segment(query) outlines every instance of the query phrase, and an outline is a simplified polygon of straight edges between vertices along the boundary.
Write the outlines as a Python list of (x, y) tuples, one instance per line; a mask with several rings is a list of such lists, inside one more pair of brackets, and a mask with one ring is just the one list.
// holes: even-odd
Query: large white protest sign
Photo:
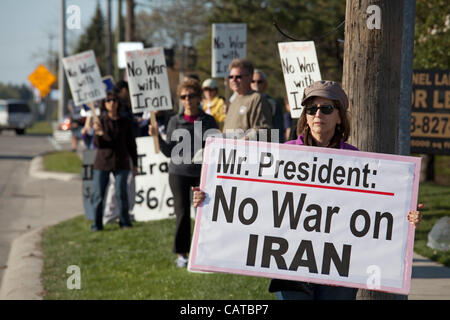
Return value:
[[(410, 287), (414, 233), (414, 228), (407, 220), (408, 211), (416, 209), (420, 162), (420, 158), (334, 149), (215, 138), (207, 138), (200, 188), (207, 193), (207, 198), (198, 211), (191, 251), (190, 266), (192, 270), (233, 273), (246, 275), (302, 281), (407, 294)], [(377, 277), (374, 282), (374, 269)]]
[(142, 42), (119, 42), (117, 46), (117, 58), (118, 68), (122, 69), (126, 68), (126, 52), (129, 51), (141, 50), (145, 48)]
[(153, 137), (140, 137), (136, 139), (138, 154), (138, 173), (135, 179), (136, 186), (135, 203), (133, 211), (136, 221), (145, 221), (162, 219), (174, 217), (174, 199), (168, 181), (168, 167), (170, 159), (164, 156), (161, 152), (156, 154), (154, 151), (153, 141)]
[(105, 87), (103, 83), (93, 50), (89, 50), (75, 55), (63, 58), (63, 63), (65, 71), (74, 102), (75, 105), (78, 106), (106, 98)]
[(228, 66), (231, 61), (236, 58), (246, 58), (246, 24), (238, 23), (217, 23), (212, 25), (212, 77), (226, 77), (228, 73)]
[(138, 113), (146, 111), (168, 110), (172, 109), (172, 102), (164, 53), (163, 47), (156, 47), (140, 50), (126, 52), (126, 57), (127, 71), (130, 95), (133, 113)]
[(321, 80), (321, 76), (317, 57), (314, 42), (312, 41), (305, 41), (303, 42), (290, 42), (278, 43), (281, 65), (284, 77), (287, 94), (292, 118), (299, 118), (303, 108), (301, 104), (304, 88), (316, 81)]

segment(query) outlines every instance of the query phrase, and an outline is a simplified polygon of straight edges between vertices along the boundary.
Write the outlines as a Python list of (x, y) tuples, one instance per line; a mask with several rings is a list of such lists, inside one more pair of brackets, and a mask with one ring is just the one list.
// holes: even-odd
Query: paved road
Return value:
[(38, 225), (37, 217), (33, 213), (37, 211), (31, 209), (35, 206), (40, 206), (43, 198), (39, 182), (31, 181), (28, 172), (29, 164), (32, 158), (42, 153), (54, 150), (47, 136), (36, 136), (26, 135), (18, 136), (12, 131), (3, 131), (0, 135), (0, 176), (1, 174), (0, 184), (0, 281), (3, 275), (11, 243), (13, 239), (35, 227)]
[(25, 233), (49, 224), (49, 222), (57, 222), (66, 218), (64, 213), (49, 217), (48, 213), (53, 211), (54, 207), (58, 205), (62, 207), (68, 202), (67, 207), (72, 210), (80, 211), (81, 207), (77, 201), (70, 201), (70, 193), (66, 198), (63, 191), (59, 201), (49, 204), (45, 195), (49, 193), (60, 192), (67, 186), (67, 182), (36, 179), (29, 175), (29, 168), (31, 160), (38, 155), (52, 151), (56, 148), (48, 136), (26, 135), (18, 136), (12, 131), (3, 131), (0, 136), (0, 187), (0, 284), (3, 278), (12, 241), (16, 238)]

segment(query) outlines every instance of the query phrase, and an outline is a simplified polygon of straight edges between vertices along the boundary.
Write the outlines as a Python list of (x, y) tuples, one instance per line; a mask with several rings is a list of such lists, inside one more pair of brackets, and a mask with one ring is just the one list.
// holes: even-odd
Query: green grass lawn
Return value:
[(53, 129), (51, 123), (47, 121), (38, 121), (34, 123), (32, 127), (27, 129), (26, 132), (27, 134), (46, 135), (52, 135), (53, 133)]
[[(141, 223), (135, 223), (133, 229), (123, 230), (114, 225), (107, 225), (104, 231), (94, 233), (90, 232), (90, 223), (81, 216), (47, 229), (44, 233), (42, 243), (45, 257), (42, 276), (46, 299), (156, 299), (199, 299), (274, 299), (275, 295), (268, 292), (269, 279), (218, 273), (205, 274), (201, 273), (191, 273), (184, 269), (177, 268), (175, 264), (176, 255), (171, 252), (175, 224), (175, 220), (171, 219)], [(77, 265), (81, 272), (81, 289), (68, 290), (66, 282), (70, 275), (65, 272), (70, 265)]]
[(55, 152), (44, 155), (44, 169), (47, 171), (51, 171), (69, 173), (81, 174), (82, 170), (82, 161), (75, 152), (63, 151), (59, 152)]
[(424, 203), (425, 207), (423, 211), (423, 218), (421, 223), (415, 234), (415, 243), (414, 250), (418, 253), (433, 260), (450, 267), (450, 252), (437, 251), (427, 247), (428, 235), (435, 223), (441, 218), (445, 216), (450, 216), (450, 186), (440, 185), (432, 183), (421, 183), (419, 189), (419, 203)]

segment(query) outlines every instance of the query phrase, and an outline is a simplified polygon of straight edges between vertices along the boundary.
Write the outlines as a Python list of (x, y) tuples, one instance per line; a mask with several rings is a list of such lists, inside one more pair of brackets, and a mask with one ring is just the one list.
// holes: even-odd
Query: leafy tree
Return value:
[(184, 46), (192, 46), (196, 44), (198, 39), (203, 35), (207, 26), (207, 9), (209, 4), (202, 0), (167, 0), (164, 5), (156, 6), (153, 8), (151, 13), (143, 12), (138, 13), (136, 17), (136, 32), (141, 41), (145, 43), (151, 43), (157, 46), (162, 46), (178, 48)]
[(416, 7), (414, 52), (414, 69), (449, 69), (450, 63), (450, 55), (448, 54), (450, 47), (450, 3), (445, 0), (416, 0)]
[(15, 99), (28, 100), (32, 99), (33, 95), (32, 91), (26, 86), (22, 84), (22, 85), (5, 84), (1, 83), (0, 84), (0, 99)]
[(84, 34), (80, 37), (77, 45), (73, 54), (74, 54), (92, 49), (95, 53), (100, 70), (101, 74), (104, 74), (104, 69), (106, 65), (105, 48), (105, 20), (102, 13), (99, 2), (98, 1), (95, 13), (91, 21)]
[[(276, 22), (279, 27), (290, 36), (300, 40), (312, 40), (317, 39), (315, 42), (322, 78), (339, 81), (342, 77), (343, 45), (337, 40), (343, 38), (344, 28), (333, 29), (345, 19), (345, 2), (340, 0), (299, 1), (281, 0), (230, 0), (226, 1), (218, 0), (212, 0), (211, 5), (209, 23), (247, 23), (247, 58), (252, 61), (256, 68), (262, 69), (267, 75), (269, 79), (268, 93), (280, 99), (286, 94), (278, 49), (278, 42), (284, 42), (291, 41), (278, 32), (272, 22)], [(202, 77), (210, 77), (211, 71), (211, 27), (208, 34), (199, 42), (197, 47), (199, 54), (197, 68)]]

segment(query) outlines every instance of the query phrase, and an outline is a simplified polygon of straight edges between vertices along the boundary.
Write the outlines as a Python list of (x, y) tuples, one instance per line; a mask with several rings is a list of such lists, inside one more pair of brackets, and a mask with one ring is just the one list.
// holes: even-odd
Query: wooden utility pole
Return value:
[[(399, 120), (410, 122), (410, 101), (405, 98), (405, 94), (411, 95), (410, 75), (412, 71), (412, 52), (405, 52), (412, 49), (412, 45), (408, 42), (414, 40), (405, 30), (411, 31), (410, 24), (414, 25), (414, 15), (410, 15), (410, 6), (415, 6), (415, 0), (347, 0), (346, 13), (343, 76), (343, 87), (349, 97), (351, 132), (350, 142), (363, 151), (394, 154), (399, 153), (399, 135), (400, 129)], [(359, 290), (358, 299), (405, 299), (406, 296), (385, 293), (367, 290)], [(399, 112), (401, 101), (408, 103), (408, 111)], [(409, 132), (405, 133), (409, 142)], [(402, 73), (406, 75), (402, 81)], [(401, 136), (405, 136), (404, 128)], [(406, 93), (400, 90), (409, 90)]]
[(66, 79), (62, 61), (66, 54), (66, 5), (65, 0), (61, 0), (60, 3), (61, 7), (60, 8), (60, 24), (59, 47), (58, 82), (59, 96), (57, 117), (59, 122), (63, 121), (64, 111), (67, 106), (66, 80)]
[(106, 61), (106, 74), (108, 75), (112, 75), (113, 73), (113, 61), (112, 63), (113, 55), (113, 51), (112, 47), (113, 45), (111, 27), (111, 0), (107, 0), (107, 4), (106, 33), (105, 41), (106, 41), (105, 45)]
[(131, 42), (135, 40), (135, 36), (134, 31), (135, 31), (134, 14), (134, 1), (132, 0), (126, 0), (126, 13), (125, 34), (125, 41), (127, 42)]
[[(351, 130), (351, 143), (357, 146), (360, 150), (367, 151), (395, 154), (397, 150), (397, 143), (398, 129), (397, 124), (400, 87), (401, 41), (401, 29), (403, 0), (390, 1), (386, 0), (381, 1), (367, 0), (347, 0), (346, 13), (343, 74), (343, 87), (349, 97)], [(380, 8), (381, 20), (380, 29), (368, 29), (367, 22), (370, 15), (366, 13), (367, 8), (374, 4)]]
[(115, 38), (115, 46), (116, 58), (115, 60), (116, 64), (116, 68), (114, 69), (115, 73), (115, 77), (116, 81), (123, 78), (122, 70), (119, 69), (117, 62), (118, 57), (117, 56), (117, 49), (118, 43), (123, 41), (124, 39), (123, 32), (123, 28), (122, 7), (122, 0), (118, 0), (117, 3), (117, 24)]

